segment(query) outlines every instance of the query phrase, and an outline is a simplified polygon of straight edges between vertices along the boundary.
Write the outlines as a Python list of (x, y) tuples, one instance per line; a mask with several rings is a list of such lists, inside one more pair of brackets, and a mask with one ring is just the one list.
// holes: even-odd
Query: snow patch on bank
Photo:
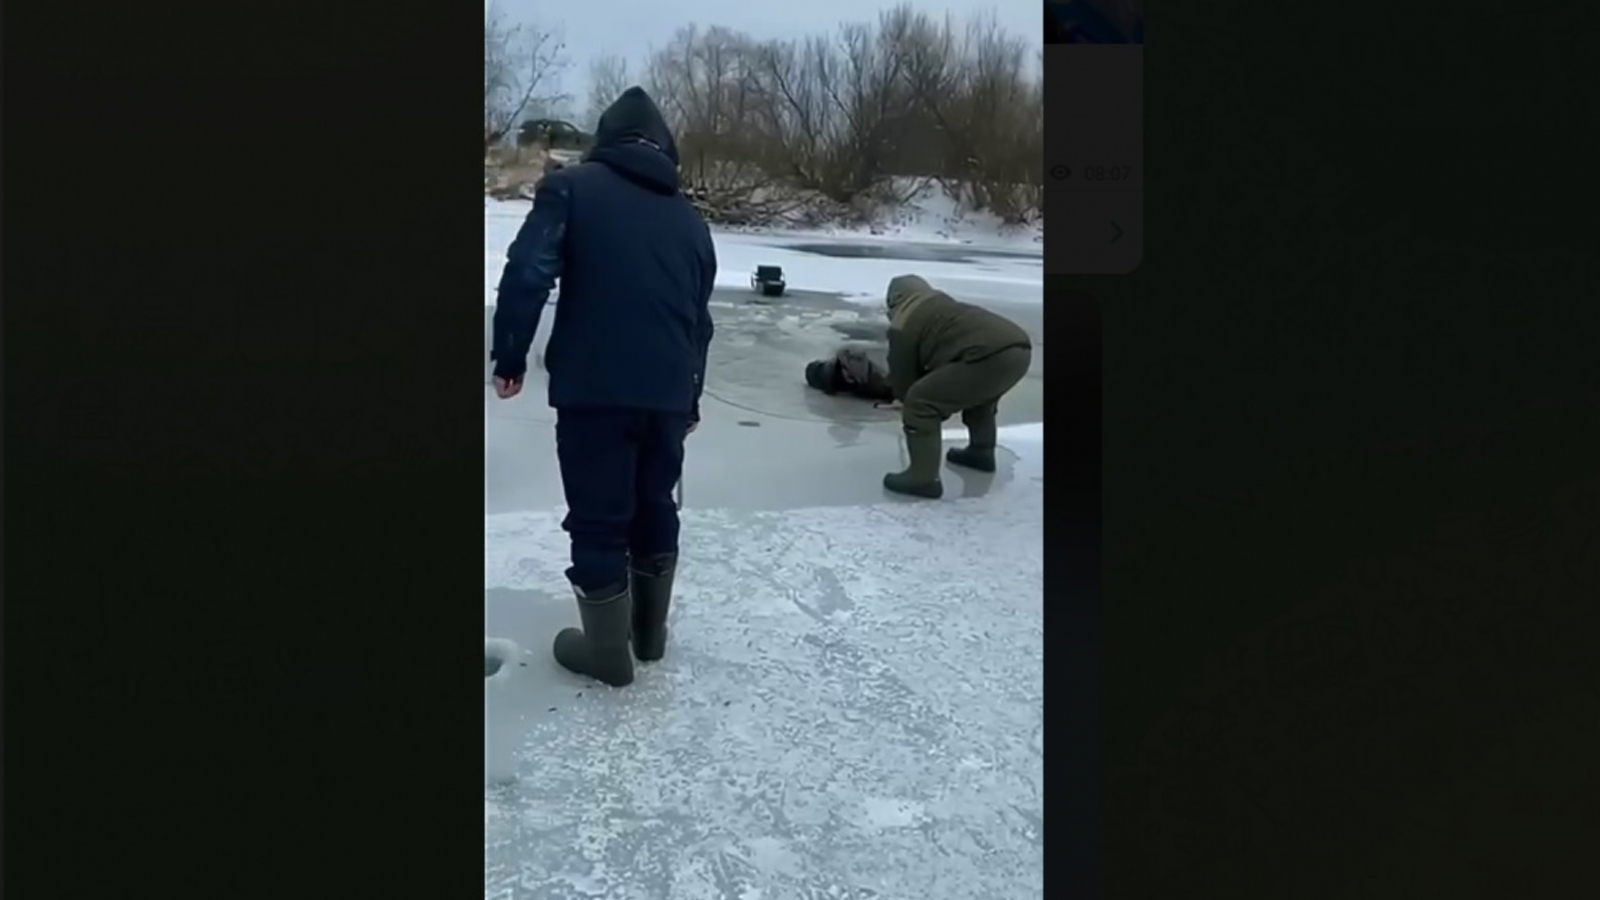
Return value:
[(913, 183), (917, 179), (895, 179), (894, 191), (910, 195), (909, 200), (899, 208), (887, 210), (872, 225), (827, 227), (807, 230), (795, 229), (791, 233), (919, 243), (942, 243), (1018, 250), (1029, 249), (1039, 250), (1042, 246), (1044, 230), (1042, 221), (1026, 225), (1008, 225), (992, 213), (968, 210), (937, 182), (924, 182), (919, 188)]

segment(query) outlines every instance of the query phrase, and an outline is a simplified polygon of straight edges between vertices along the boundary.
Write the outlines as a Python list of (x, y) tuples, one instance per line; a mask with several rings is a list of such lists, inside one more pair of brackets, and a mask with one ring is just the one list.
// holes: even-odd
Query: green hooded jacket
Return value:
[(1031, 348), (1031, 339), (1025, 330), (1007, 318), (986, 309), (956, 300), (914, 274), (892, 278), (887, 290), (889, 380), (896, 399), (904, 400), (912, 384), (935, 368), (957, 362), (976, 362), (1005, 350), (1018, 347)]

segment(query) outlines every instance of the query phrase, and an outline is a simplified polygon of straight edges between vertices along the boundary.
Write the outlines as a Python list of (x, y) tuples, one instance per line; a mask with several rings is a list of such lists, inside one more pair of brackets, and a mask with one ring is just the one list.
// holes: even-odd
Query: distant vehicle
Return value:
[(593, 136), (569, 122), (551, 119), (537, 119), (524, 122), (519, 128), (517, 135), (517, 146), (524, 147), (539, 145), (553, 151), (560, 150), (581, 152), (588, 149), (593, 140)]

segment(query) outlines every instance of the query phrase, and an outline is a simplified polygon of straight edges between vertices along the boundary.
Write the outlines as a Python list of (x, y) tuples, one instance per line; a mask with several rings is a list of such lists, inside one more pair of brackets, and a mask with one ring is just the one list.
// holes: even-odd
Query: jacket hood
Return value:
[(678, 153), (674, 139), (658, 107), (642, 88), (635, 86), (624, 91), (602, 114), (595, 133), (595, 142), (585, 159), (604, 164), (631, 180), (659, 193), (675, 193), (679, 190)]
[(888, 311), (892, 314), (908, 301), (924, 295), (930, 295), (936, 292), (928, 282), (919, 276), (907, 274), (895, 277), (889, 282), (886, 299)]
[(901, 327), (915, 309), (930, 297), (937, 296), (940, 292), (935, 289), (924, 279), (915, 275), (903, 275), (893, 278), (889, 283), (886, 298), (887, 312), (892, 328)]
[(805, 371), (805, 379), (809, 387), (828, 393), (833, 393), (838, 371), (838, 364), (836, 360), (816, 360), (807, 364)]

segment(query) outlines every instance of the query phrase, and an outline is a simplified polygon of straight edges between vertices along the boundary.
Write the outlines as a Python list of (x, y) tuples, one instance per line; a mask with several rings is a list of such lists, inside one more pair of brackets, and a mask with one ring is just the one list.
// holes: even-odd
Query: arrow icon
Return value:
[(1124, 234), (1123, 230), (1114, 222), (1110, 223), (1114, 233), (1110, 243), (1117, 243)]

